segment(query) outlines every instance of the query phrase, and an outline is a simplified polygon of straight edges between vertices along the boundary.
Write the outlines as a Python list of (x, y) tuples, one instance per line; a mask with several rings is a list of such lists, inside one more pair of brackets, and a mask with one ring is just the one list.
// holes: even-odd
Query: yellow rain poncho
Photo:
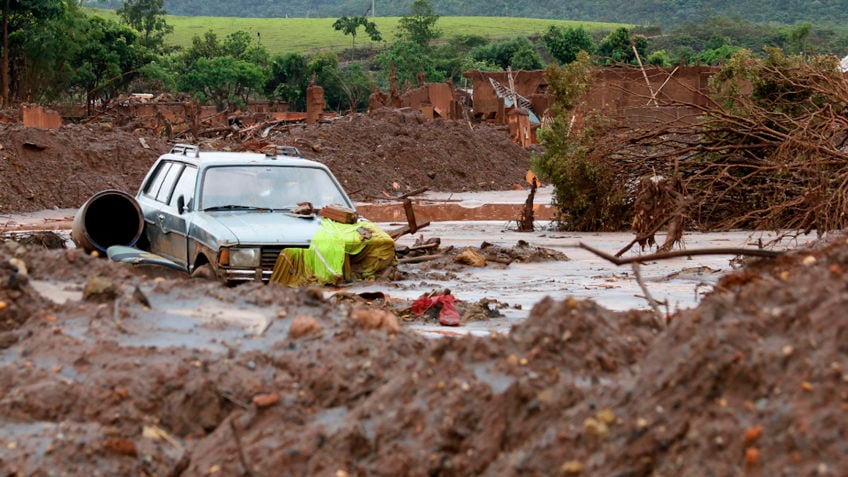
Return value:
[(324, 217), (321, 222), (321, 226), (312, 239), (310, 247), (306, 249), (294, 248), (284, 249), (278, 257), (270, 282), (295, 287), (309, 284), (322, 285), (337, 285), (345, 281), (372, 278), (388, 267), (396, 264), (394, 242), (390, 236), (372, 222), (360, 221), (353, 224), (344, 224)]

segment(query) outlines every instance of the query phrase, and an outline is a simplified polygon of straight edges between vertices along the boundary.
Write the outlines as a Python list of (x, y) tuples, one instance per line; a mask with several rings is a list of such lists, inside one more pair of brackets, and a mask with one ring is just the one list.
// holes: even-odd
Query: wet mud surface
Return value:
[[(423, 336), (398, 310), (377, 300), (343, 299), (340, 290), (297, 290), (254, 284), (230, 288), (164, 271), (112, 264), (71, 249), (48, 250), (7, 241), (0, 250), (0, 318), (0, 379), (4, 390), (0, 400), (0, 467), (12, 475), (127, 475), (767, 475), (845, 475), (848, 390), (848, 324), (845, 320), (848, 239), (840, 234), (772, 260), (757, 260), (722, 276), (697, 307), (678, 310), (661, 322), (647, 310), (611, 311), (592, 300), (543, 298), (505, 333), (435, 338)], [(40, 294), (47, 282), (67, 292), (63, 295)]]
[[(7, 475), (262, 475), (441, 475), (758, 476), (777, 475), (848, 476), (848, 238), (840, 232), (793, 248), (777, 259), (734, 260), (701, 292), (693, 306), (671, 307), (659, 318), (650, 308), (620, 309), (602, 297), (624, 283), (627, 270), (595, 269), (581, 272), (599, 286), (591, 300), (576, 286), (522, 308), (523, 318), (489, 317), (490, 322), (510, 325), (484, 333), (446, 333), (435, 339), (418, 329), (436, 318), (407, 316), (413, 298), (486, 273), (507, 277), (525, 267), (579, 265), (586, 258), (556, 247), (538, 232), (525, 239), (532, 251), (514, 241), (468, 239), (439, 245), (445, 259), (406, 265), (401, 283), (384, 283), (385, 296), (361, 295), (368, 283), (339, 289), (289, 289), (252, 283), (233, 288), (159, 269), (114, 264), (76, 249), (46, 248), (46, 241), (2, 240), (0, 257), (0, 470)], [(15, 165), (6, 156), (0, 176), (34, 192), (32, 198), (4, 199), (4, 213), (72, 206), (50, 198), (50, 188), (25, 175), (8, 178)], [(520, 299), (481, 293), (488, 307), (508, 316)], [(483, 267), (455, 260), (468, 247), (489, 260)], [(138, 182), (131, 171), (104, 180), (109, 187)], [(466, 309), (480, 300), (463, 288), (454, 289)], [(693, 263), (681, 273), (711, 273), (698, 267), (715, 265)], [(647, 264), (642, 269), (648, 289), (654, 283)], [(93, 170), (112, 171), (112, 164), (96, 162)], [(628, 300), (644, 300), (626, 287)], [(538, 285), (521, 277), (528, 289)]]

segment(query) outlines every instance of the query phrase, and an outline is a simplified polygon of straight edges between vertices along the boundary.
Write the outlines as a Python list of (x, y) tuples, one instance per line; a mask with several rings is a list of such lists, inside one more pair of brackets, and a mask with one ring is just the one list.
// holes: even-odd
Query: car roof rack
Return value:
[(189, 154), (193, 154), (195, 158), (199, 158), (199, 146), (195, 145), (187, 144), (175, 144), (172, 148), (170, 152), (172, 154), (179, 154), (184, 156), (188, 156)]
[(266, 157), (274, 157), (282, 155), (285, 156), (290, 156), (302, 158), (304, 157), (297, 147), (292, 146), (282, 145), (273, 145), (264, 150)]

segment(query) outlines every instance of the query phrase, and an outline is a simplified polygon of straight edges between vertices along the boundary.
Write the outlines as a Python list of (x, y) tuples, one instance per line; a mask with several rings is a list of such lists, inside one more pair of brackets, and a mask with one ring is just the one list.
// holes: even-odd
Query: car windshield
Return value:
[(200, 205), (203, 210), (228, 210), (253, 209), (290, 210), (298, 204), (305, 202), (311, 203), (315, 209), (331, 204), (350, 205), (346, 197), (328, 173), (322, 169), (309, 167), (238, 165), (240, 166), (218, 166), (208, 168), (204, 175), (200, 197)]

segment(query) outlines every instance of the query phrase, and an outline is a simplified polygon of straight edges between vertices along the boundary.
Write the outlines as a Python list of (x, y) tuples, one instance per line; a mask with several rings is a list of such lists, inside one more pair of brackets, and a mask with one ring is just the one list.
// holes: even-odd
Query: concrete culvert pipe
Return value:
[(107, 248), (113, 245), (134, 246), (144, 231), (144, 224), (142, 212), (134, 197), (125, 192), (118, 190), (104, 190), (94, 195), (85, 202), (75, 215), (72, 228), (71, 237), (75, 244), (89, 253), (94, 251), (105, 252)]

